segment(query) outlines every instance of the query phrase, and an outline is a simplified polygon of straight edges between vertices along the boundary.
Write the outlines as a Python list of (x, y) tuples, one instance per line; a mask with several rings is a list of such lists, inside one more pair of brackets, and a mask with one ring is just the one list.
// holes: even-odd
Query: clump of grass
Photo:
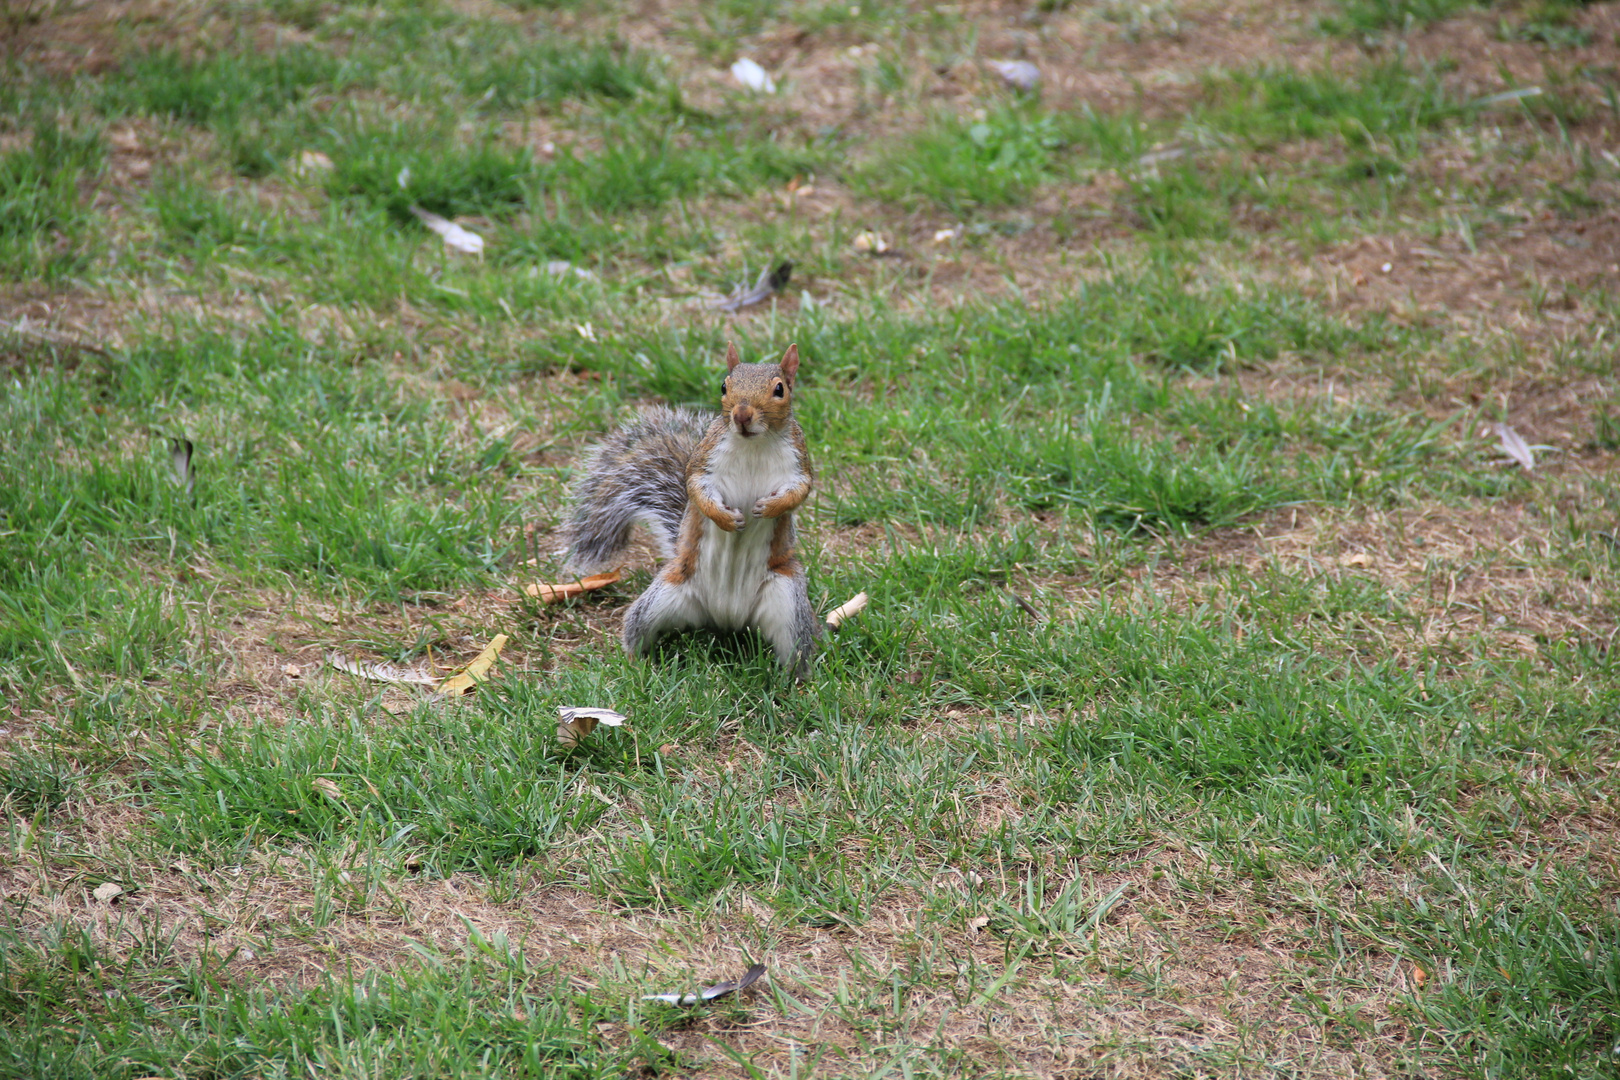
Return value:
[(626, 1042), (610, 1041), (598, 1030), (632, 988), (608, 996), (575, 992), (566, 973), (533, 961), (502, 934), (471, 933), (464, 956), (429, 956), (396, 973), (333, 974), (311, 988), (243, 987), (215, 952), (183, 958), (170, 935), (145, 925), (131, 930), (132, 947), (120, 956), (81, 927), (57, 924), (38, 936), (21, 934), (9, 924), (0, 929), (0, 1040), (0, 1065), (11, 1075), (51, 1076), (69, 1080), (160, 1072), (175, 1060), (214, 1076), (278, 1075), (310, 1067), (343, 1073), (357, 1067), (378, 1076), (591, 1075), (657, 1074), (680, 1066), (680, 1058), (641, 1028)]
[(0, 154), (0, 272), (10, 279), (37, 272), (53, 279), (78, 267), (88, 216), (83, 204), (81, 187), (97, 178), (104, 160), (104, 149), (99, 133), (89, 130), (77, 134), (59, 126), (53, 117), (42, 114), (34, 118), (29, 145)]
[(1322, 27), (1331, 33), (1364, 33), (1391, 30), (1403, 30), (1445, 20), (1465, 11), (1482, 6), (1478, 0), (1339, 0), (1340, 16), (1322, 19)]
[(160, 230), (171, 245), (177, 250), (200, 253), (235, 245), (261, 246), (274, 237), (276, 230), (271, 221), (240, 192), (219, 192), (186, 174), (170, 174), (158, 178), (148, 193), (146, 201)]
[(387, 127), (356, 126), (340, 134), (329, 145), (334, 167), (324, 183), (332, 198), (355, 198), (384, 209), (398, 222), (415, 222), (409, 208), (414, 204), (447, 217), (471, 214), (508, 214), (525, 204), (539, 169), (531, 155), (488, 132), (468, 145), (457, 138), (453, 129), (443, 125), (405, 124)]
[(628, 100), (662, 85), (657, 68), (647, 55), (616, 42), (583, 42), (549, 37), (499, 48), (481, 48), (475, 53), (469, 51), (451, 61), (466, 94), (499, 108), (511, 109), (534, 103), (552, 105), (567, 98), (589, 97)]
[(1028, 104), (1004, 103), (978, 117), (936, 117), (927, 129), (883, 153), (856, 174), (861, 185), (878, 196), (900, 202), (929, 201), (957, 213), (1015, 205), (1025, 200), (1038, 184), (1057, 175), (1057, 153), (1070, 143), (1069, 133), (1057, 117)]
[(296, 46), (265, 52), (250, 50), (193, 58), (171, 47), (134, 56), (125, 62), (118, 75), (101, 84), (100, 108), (110, 116), (130, 112), (166, 117), (198, 125), (227, 124), (251, 117), (264, 117), (283, 111), (318, 87), (333, 89), (341, 85), (342, 64), (330, 51), (316, 47)]
[(1302, 72), (1287, 68), (1265, 68), (1226, 75), (1209, 86), (1211, 102), (1195, 112), (1196, 121), (1261, 147), (1294, 140), (1337, 136), (1356, 148), (1441, 124), (1460, 115), (1463, 107), (1449, 96), (1433, 70), (1412, 70), (1398, 60), (1370, 65), (1348, 78), (1325, 68)]

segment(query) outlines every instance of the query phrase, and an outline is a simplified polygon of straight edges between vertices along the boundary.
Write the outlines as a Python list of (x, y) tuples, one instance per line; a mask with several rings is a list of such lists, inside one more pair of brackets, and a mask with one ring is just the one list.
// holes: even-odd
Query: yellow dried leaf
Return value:
[(335, 800), (342, 800), (343, 796), (341, 789), (334, 781), (323, 777), (317, 777), (312, 780), (312, 789)]
[(621, 576), (620, 572), (616, 570), (608, 573), (589, 576), (570, 583), (534, 583), (524, 587), (525, 594), (544, 603), (553, 603), (578, 596), (587, 591), (601, 588), (620, 580)]
[(458, 696), (471, 693), (478, 683), (487, 680), (489, 672), (508, 640), (508, 635), (501, 634), (494, 637), (489, 645), (460, 674), (445, 680), (440, 687), (440, 691), (448, 696)]
[(1414, 984), (1420, 991), (1424, 987), (1428, 979), (1428, 973), (1420, 964), (1414, 963), (1412, 967), (1412, 976)]

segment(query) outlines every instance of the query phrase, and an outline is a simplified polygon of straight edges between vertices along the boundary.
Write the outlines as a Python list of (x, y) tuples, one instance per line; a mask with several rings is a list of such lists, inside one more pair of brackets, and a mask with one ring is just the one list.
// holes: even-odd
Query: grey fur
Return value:
[[(692, 457), (711, 428), (728, 422), (662, 406), (648, 409), (582, 457), (570, 515), (561, 530), (569, 572), (585, 574), (618, 565), (636, 522), (646, 524), (663, 559), (676, 558), (679, 533), (688, 502), (686, 475)], [(809, 602), (804, 571), (796, 562), (792, 575), (767, 572), (758, 587), (755, 610), (747, 625), (770, 642), (780, 663), (802, 682), (808, 677), (817, 641), (826, 629)], [(717, 625), (707, 598), (689, 582), (671, 585), (660, 572), (626, 612), (622, 636), (629, 655), (642, 658), (671, 632)], [(758, 522), (753, 528), (771, 528), (769, 522)]]
[(685, 476), (688, 462), (713, 419), (685, 410), (659, 406), (650, 408), (588, 452), (578, 468), (581, 478), (575, 488), (570, 518), (562, 527), (569, 573), (587, 574), (612, 567), (628, 543), (633, 525), (639, 521), (648, 527), (663, 559), (673, 557), (687, 498)]
[[(672, 586), (660, 576), (656, 576), (627, 612), (623, 627), (623, 639), (627, 653), (636, 659), (648, 655), (665, 636), (673, 632), (709, 625), (709, 616), (692, 599), (691, 593), (680, 586)], [(791, 576), (769, 575), (762, 588), (787, 589), (789, 618), (779, 624), (758, 623), (752, 627), (771, 643), (780, 665), (791, 670), (797, 682), (807, 681), (816, 645), (826, 628), (825, 623), (817, 617), (808, 599), (805, 575), (802, 570)]]

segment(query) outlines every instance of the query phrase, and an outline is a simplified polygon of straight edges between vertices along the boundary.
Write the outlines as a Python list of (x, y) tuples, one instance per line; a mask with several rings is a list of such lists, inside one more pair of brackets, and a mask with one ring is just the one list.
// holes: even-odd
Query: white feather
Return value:
[(458, 251), (469, 254), (481, 254), (484, 247), (484, 241), (482, 237), (445, 218), (416, 206), (412, 206), (411, 211), (427, 228), (441, 236), (446, 246)]
[(1502, 423), (1494, 423), (1493, 428), (1498, 437), (1503, 450), (1527, 471), (1533, 471), (1535, 462), (1532, 450), (1518, 433), (1509, 425)]
[(741, 85), (752, 91), (769, 94), (775, 92), (775, 83), (769, 74), (756, 62), (747, 58), (740, 58), (731, 67), (731, 73)]

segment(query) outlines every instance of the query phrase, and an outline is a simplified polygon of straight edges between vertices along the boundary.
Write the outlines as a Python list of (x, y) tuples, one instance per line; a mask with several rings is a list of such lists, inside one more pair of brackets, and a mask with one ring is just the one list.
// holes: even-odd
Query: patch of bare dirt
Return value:
[[(876, 907), (861, 925), (828, 929), (782, 924), (758, 899), (735, 892), (706, 920), (615, 908), (573, 887), (535, 880), (510, 901), (491, 901), (485, 882), (463, 874), (432, 880), (312, 866), (294, 854), (253, 856), (240, 865), (201, 870), (179, 857), (160, 867), (96, 871), (46, 881), (29, 866), (0, 867), (0, 878), (19, 930), (31, 934), (53, 925), (81, 926), (115, 958), (168, 941), (176, 960), (229, 956), (228, 972), (243, 983), (279, 982), (305, 986), (358, 969), (409, 970), (423, 948), (452, 958), (470, 950), (470, 935), (504, 936), (533, 962), (557, 965), (583, 989), (630, 998), (732, 976), (754, 960), (768, 964), (767, 981), (745, 997), (742, 1024), (728, 1011), (699, 1011), (661, 1037), (712, 1073), (727, 1068), (706, 1035), (740, 1050), (765, 1069), (790, 1070), (794, 1057), (813, 1047), (852, 1057), (868, 1051), (875, 1024), (897, 1039), (1040, 1076), (1136, 1076), (1175, 1061), (1194, 1071), (1204, 1062), (1289, 1056), (1306, 1076), (1385, 1076), (1405, 1029), (1390, 1020), (1390, 1005), (1411, 988), (1407, 967), (1364, 947), (1326, 973), (1312, 958), (1311, 913), (1287, 915), (1196, 851), (1171, 844), (1127, 871), (1090, 874), (1086, 888), (1099, 897), (1123, 887), (1123, 896), (1089, 937), (1004, 938), (995, 923), (969, 917), (990, 897), (1021, 897), (1021, 881), (949, 874), (937, 881), (933, 898), (902, 891)], [(1313, 993), (1358, 1010), (1381, 1034), (1346, 1041), (1300, 1004)], [(928, 938), (915, 935), (915, 912), (924, 902), (957, 904), (961, 919)], [(103, 880), (120, 880), (125, 892), (109, 901), (91, 895)], [(1296, 893), (1322, 892), (1322, 884), (1301, 882)]]

